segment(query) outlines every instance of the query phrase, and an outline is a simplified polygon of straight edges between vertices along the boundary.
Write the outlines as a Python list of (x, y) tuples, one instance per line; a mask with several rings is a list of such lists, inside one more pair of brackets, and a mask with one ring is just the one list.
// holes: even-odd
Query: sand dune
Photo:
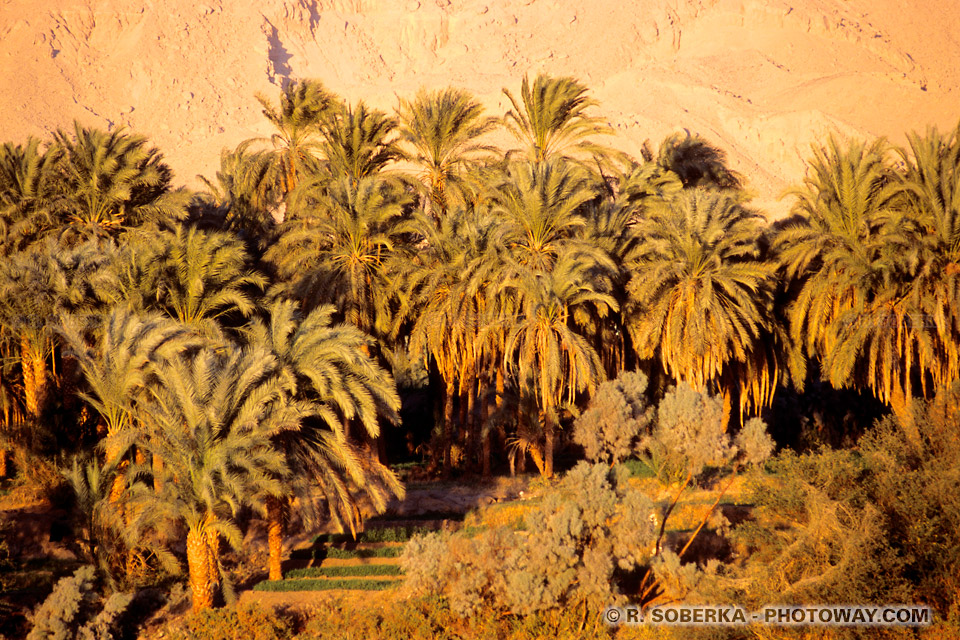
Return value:
[(258, 91), (274, 97), (286, 78), (316, 77), (348, 100), (364, 99), (387, 110), (419, 87), (462, 86), (475, 92), (495, 115), (506, 110), (501, 88), (517, 89), (523, 74), (541, 71), (576, 76), (588, 83), (617, 134), (614, 145), (636, 154), (646, 138), (655, 142), (682, 127), (703, 134), (728, 152), (734, 167), (746, 175), (760, 205), (779, 216), (787, 205), (776, 200), (786, 186), (801, 179), (810, 144), (835, 130), (845, 135), (886, 136), (899, 143), (906, 131), (928, 126), (953, 127), (960, 118), (960, 5), (953, 0), (383, 0), (266, 0), (247, 2), (161, 0), (0, 0), (0, 140), (21, 140), (28, 135), (43, 135), (76, 119), (95, 127), (128, 126), (149, 136), (165, 153), (181, 183), (196, 185), (195, 174), (213, 175), (221, 148), (268, 131), (253, 96)]

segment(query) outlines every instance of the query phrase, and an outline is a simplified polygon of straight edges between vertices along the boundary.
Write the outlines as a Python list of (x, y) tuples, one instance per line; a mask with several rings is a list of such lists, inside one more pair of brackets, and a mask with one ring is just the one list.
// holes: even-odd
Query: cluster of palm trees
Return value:
[[(448, 476), (456, 465), (488, 475), (496, 465), (531, 460), (549, 477), (567, 425), (601, 381), (638, 367), (649, 374), (653, 394), (679, 381), (723, 397), (726, 419), (734, 425), (769, 406), (779, 385), (801, 386), (818, 370), (832, 385), (869, 389), (909, 425), (912, 401), (958, 379), (960, 239), (960, 131), (912, 136), (907, 149), (831, 141), (815, 154), (792, 217), (772, 226), (754, 209), (722, 153), (697, 135), (675, 134), (637, 160), (601, 144), (613, 131), (597, 116), (587, 88), (575, 79), (543, 75), (523, 80), (519, 97), (505, 90), (511, 108), (501, 119), (487, 117), (477, 99), (459, 88), (419, 92), (390, 115), (362, 103), (348, 104), (315, 81), (290, 82), (276, 103), (258, 96), (275, 134), (222, 152), (220, 169), (201, 194), (172, 189), (170, 171), (143, 137), (84, 129), (0, 148), (0, 396), (5, 449), (41, 452), (99, 449), (70, 475), (89, 503), (131, 532), (124, 553), (98, 559), (106, 574), (164, 557), (164, 542), (185, 535), (195, 607), (209, 606), (224, 589), (219, 562), (220, 541), (239, 544), (236, 514), (253, 509), (269, 520), (271, 577), (279, 577), (284, 517), (294, 507), (309, 521), (330, 517), (345, 528), (358, 526), (362, 502), (374, 511), (403, 490), (387, 466), (381, 426), (399, 421), (400, 400), (394, 378), (410, 377), (410, 362), (426, 373), (437, 419), (426, 449), (437, 470)], [(516, 141), (503, 150), (490, 141), (498, 134)]]

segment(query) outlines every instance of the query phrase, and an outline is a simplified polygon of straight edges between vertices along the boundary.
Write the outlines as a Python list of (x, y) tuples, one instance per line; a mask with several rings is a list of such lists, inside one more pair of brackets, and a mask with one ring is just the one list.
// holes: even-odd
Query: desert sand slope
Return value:
[(501, 87), (517, 90), (522, 75), (539, 71), (576, 76), (588, 83), (601, 103), (600, 113), (617, 128), (616, 145), (635, 154), (646, 138), (655, 142), (681, 127), (703, 134), (728, 151), (734, 167), (747, 176), (760, 204), (778, 216), (786, 205), (775, 201), (785, 187), (801, 178), (810, 143), (832, 131), (903, 141), (903, 132), (933, 124), (951, 128), (960, 118), (960, 4), (953, 0), (415, 0), (260, 0), (256, 2), (209, 0), (0, 0), (0, 140), (19, 140), (69, 125), (74, 117), (91, 126), (128, 126), (149, 136), (165, 152), (181, 183), (196, 184), (195, 174), (213, 175), (221, 148), (267, 131), (253, 95), (262, 91), (272, 98), (287, 78), (316, 77), (345, 98), (367, 100), (387, 110), (420, 87), (462, 86), (475, 92), (494, 114), (505, 110)]

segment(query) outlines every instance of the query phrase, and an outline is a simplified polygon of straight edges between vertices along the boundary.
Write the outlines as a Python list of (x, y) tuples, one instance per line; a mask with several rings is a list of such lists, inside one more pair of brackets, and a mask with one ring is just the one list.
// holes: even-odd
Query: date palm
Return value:
[(55, 166), (58, 159), (58, 149), (46, 150), (38, 138), (29, 138), (24, 146), (5, 142), (0, 148), (0, 245), (5, 255), (25, 248), (36, 239), (51, 223), (50, 208), (57, 195)]
[[(800, 385), (806, 377), (807, 358), (818, 358), (824, 365), (824, 373), (833, 385), (867, 387), (889, 402), (893, 399), (899, 414), (905, 419), (907, 399), (900, 394), (888, 395), (904, 383), (903, 367), (887, 360), (882, 372), (876, 368), (878, 351), (865, 360), (859, 354), (872, 332), (867, 324), (873, 314), (888, 315), (875, 330), (894, 320), (894, 335), (901, 335), (904, 306), (887, 286), (901, 278), (901, 259), (894, 254), (899, 216), (895, 213), (902, 205), (902, 192), (890, 160), (889, 147), (881, 140), (869, 145), (854, 140), (845, 147), (832, 137), (825, 148), (816, 149), (804, 186), (793, 193), (798, 197), (795, 217), (784, 224), (774, 239), (773, 248), (786, 276), (792, 280), (795, 296), (788, 309), (791, 344), (791, 367), (793, 380)], [(881, 306), (871, 309), (871, 303), (885, 299)], [(874, 346), (886, 350), (878, 341)], [(879, 388), (872, 385), (881, 380)]]
[(326, 114), (320, 123), (322, 138), (319, 148), (323, 161), (323, 171), (334, 181), (347, 180), (353, 189), (358, 189), (362, 181), (378, 173), (391, 163), (401, 158), (403, 154), (397, 145), (399, 136), (398, 122), (381, 111), (369, 107), (361, 100), (355, 105), (342, 105)]
[(290, 205), (291, 220), (286, 223), (280, 239), (266, 254), (267, 261), (275, 265), (279, 278), (278, 290), (303, 302), (307, 310), (323, 304), (333, 304), (343, 315), (343, 319), (365, 333), (380, 337), (391, 331), (389, 266), (392, 260), (407, 253), (406, 235), (415, 231), (409, 211), (412, 200), (408, 193), (394, 181), (373, 176), (362, 179), (355, 188), (348, 178), (329, 185), (318, 185), (316, 190), (302, 189)]
[(444, 382), (442, 464), (444, 476), (451, 473), (451, 447), (453, 443), (454, 403), (456, 396), (466, 394), (465, 407), (471, 404), (470, 396), (477, 385), (478, 370), (490, 349), (483, 337), (491, 333), (483, 327), (489, 320), (488, 291), (503, 274), (504, 263), (502, 229), (497, 220), (489, 216), (478, 217), (459, 208), (438, 222), (426, 219), (422, 226), (426, 233), (429, 250), (423, 260), (407, 269), (404, 285), (410, 292), (408, 314), (414, 318), (410, 339), (411, 352), (425, 355), (433, 360)]
[(490, 145), (483, 144), (478, 140), (498, 126), (495, 118), (483, 117), (483, 108), (467, 91), (453, 88), (432, 91), (420, 90), (413, 101), (401, 100), (398, 112), (401, 124), (401, 139), (415, 150), (408, 159), (420, 169), (419, 178), (427, 192), (434, 217), (444, 217), (452, 203), (465, 202), (464, 190), (468, 180), (469, 168), (489, 157), (496, 149)]
[(403, 495), (402, 487), (389, 469), (359, 453), (345, 438), (344, 421), (353, 421), (361, 426), (371, 438), (380, 435), (380, 419), (398, 424), (400, 400), (392, 377), (364, 352), (372, 340), (351, 325), (332, 325), (333, 307), (322, 306), (301, 317), (294, 302), (278, 300), (272, 304), (268, 323), (256, 319), (247, 331), (248, 344), (266, 347), (277, 359), (280, 374), (296, 389), (295, 397), (309, 404), (315, 419), (304, 421), (297, 432), (282, 432), (274, 440), (278, 449), (285, 454), (289, 474), (282, 479), (288, 491), (284, 498), (268, 498), (267, 505), (270, 580), (282, 579), (281, 565), (284, 512), (295, 503), (307, 524), (315, 524), (325, 512), (335, 527), (355, 532), (360, 523), (359, 498), (364, 495), (376, 510), (382, 511), (391, 497)]
[[(263, 114), (276, 130), (268, 139), (254, 139), (250, 143), (269, 142), (274, 149), (269, 153), (270, 179), (271, 187), (278, 187), (283, 196), (293, 191), (305, 175), (316, 171), (318, 163), (317, 155), (321, 142), (319, 122), (339, 106), (339, 99), (324, 88), (318, 80), (291, 81), (281, 92), (278, 107), (274, 107), (266, 96), (258, 94), (256, 98), (263, 108)], [(247, 145), (242, 145), (238, 152), (244, 152)]]
[(133, 428), (137, 401), (143, 397), (152, 382), (153, 368), (158, 362), (174, 359), (182, 353), (198, 348), (200, 341), (196, 335), (181, 324), (158, 313), (140, 314), (120, 305), (103, 318), (91, 341), (88, 323), (76, 315), (65, 316), (61, 324), (60, 332), (69, 350), (77, 360), (84, 377), (86, 390), (81, 395), (101, 417), (105, 433), (106, 464), (117, 466), (136, 435)]
[(115, 265), (123, 299), (144, 310), (161, 311), (169, 316), (210, 336), (220, 335), (224, 325), (232, 318), (249, 316), (257, 309), (256, 292), (266, 285), (265, 277), (250, 267), (250, 258), (243, 243), (233, 234), (217, 231), (203, 231), (194, 227), (177, 225), (173, 230), (154, 233), (133, 233), (128, 235), (126, 245), (119, 252)]
[(163, 535), (186, 531), (187, 564), (194, 611), (214, 606), (220, 593), (230, 594), (218, 557), (221, 537), (233, 548), (240, 548), (242, 536), (232, 517), (245, 505), (262, 514), (265, 498), (285, 495), (282, 481), (289, 473), (284, 454), (275, 447), (275, 439), (287, 431), (296, 431), (309, 409), (291, 400), (289, 382), (279, 375), (276, 358), (264, 348), (249, 347), (224, 353), (208, 349), (154, 366), (155, 383), (149, 386), (150, 398), (137, 408), (144, 423), (134, 442), (138, 449), (165, 460), (162, 470), (140, 470), (159, 479), (160, 492), (139, 483), (130, 489), (137, 519), (132, 526), (142, 530), (154, 529)]
[(778, 370), (776, 354), (768, 346), (775, 329), (772, 319), (773, 269), (762, 257), (759, 243), (763, 230), (760, 216), (744, 206), (738, 193), (696, 189), (685, 192), (675, 200), (652, 209), (638, 224), (637, 233), (642, 239), (629, 288), (629, 330), (640, 359), (658, 359), (666, 372), (678, 383), (685, 382), (700, 391), (722, 391), (728, 403), (732, 391), (740, 391), (741, 410), (768, 404), (777, 385)]
[(184, 189), (170, 191), (172, 173), (157, 149), (148, 146), (146, 138), (119, 130), (111, 132), (85, 128), (76, 122), (72, 134), (59, 129), (54, 138), (60, 157), (58, 164), (60, 198), (56, 204), (56, 212), (67, 225), (66, 232), (83, 237), (98, 237), (115, 234), (121, 227), (152, 222), (168, 223), (186, 218), (190, 196)]
[(201, 224), (205, 223), (217, 229), (236, 233), (249, 245), (261, 250), (266, 247), (277, 224), (276, 220), (285, 192), (278, 189), (274, 179), (274, 158), (268, 151), (250, 152), (242, 145), (235, 151), (221, 151), (220, 167), (213, 180), (197, 176), (206, 185), (206, 193), (200, 194), (200, 201), (204, 207)]
[(599, 357), (587, 340), (573, 329), (575, 313), (584, 307), (602, 305), (616, 310), (616, 302), (609, 294), (595, 287), (591, 261), (575, 251), (562, 254), (551, 272), (521, 270), (502, 287), (505, 294), (518, 300), (520, 315), (510, 320), (506, 344), (507, 359), (521, 389), (535, 400), (543, 416), (542, 474), (547, 478), (553, 476), (556, 433), (559, 426), (561, 409), (573, 407), (579, 393), (591, 393), (605, 377)]
[(46, 404), (51, 375), (49, 364), (54, 354), (57, 319), (67, 313), (82, 314), (93, 313), (109, 304), (111, 297), (112, 281), (109, 275), (108, 258), (97, 243), (89, 242), (74, 248), (63, 249), (52, 237), (30, 249), (13, 255), (10, 259), (0, 262), (0, 325), (19, 338), (23, 403), (27, 413), (33, 419), (39, 418)]
[(531, 163), (541, 163), (557, 157), (572, 159), (596, 155), (608, 151), (589, 141), (592, 136), (610, 134), (612, 129), (599, 118), (588, 115), (587, 111), (597, 104), (588, 94), (587, 87), (572, 77), (554, 77), (540, 73), (532, 82), (525, 76), (522, 82), (519, 101), (507, 88), (502, 90), (512, 106), (503, 119), (506, 128), (522, 146), (520, 150)]
[(844, 272), (844, 283), (858, 290), (854, 305), (836, 318), (836, 348), (824, 356), (824, 371), (834, 383), (869, 387), (880, 400), (891, 405), (904, 428), (913, 429), (912, 411), (915, 378), (921, 385), (921, 395), (926, 395), (930, 384), (938, 389), (960, 376), (956, 285), (960, 252), (960, 142), (955, 131), (945, 137), (932, 128), (924, 136), (909, 134), (909, 148), (899, 150), (903, 169), (893, 182), (899, 199), (894, 198), (879, 215), (875, 237), (863, 253), (871, 261), (863, 272)]
[(490, 193), (491, 211), (503, 219), (505, 230), (505, 241), (519, 264), (534, 270), (546, 271), (550, 269), (563, 248), (587, 224), (579, 209), (597, 195), (597, 190), (587, 174), (578, 167), (559, 160), (539, 163), (523, 162), (513, 163), (508, 166), (502, 179)]

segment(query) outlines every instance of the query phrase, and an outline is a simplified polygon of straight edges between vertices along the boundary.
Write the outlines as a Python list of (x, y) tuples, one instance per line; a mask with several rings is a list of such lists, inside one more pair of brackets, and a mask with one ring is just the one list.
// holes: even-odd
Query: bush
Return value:
[(589, 407), (574, 423), (573, 440), (583, 447), (587, 460), (615, 464), (637, 453), (638, 440), (645, 433), (653, 418), (653, 410), (648, 406), (644, 395), (647, 388), (647, 377), (642, 373), (624, 371), (614, 380), (601, 384), (590, 401)]
[(40, 640), (47, 639), (68, 640), (74, 638), (80, 640), (108, 640), (119, 636), (120, 619), (126, 610), (132, 598), (131, 594), (115, 593), (106, 600), (101, 610), (97, 612), (100, 599), (93, 587), (95, 572), (93, 566), (85, 565), (77, 570), (73, 576), (60, 579), (53, 591), (33, 616), (33, 628), (27, 636), (28, 640)]
[(207, 610), (191, 615), (186, 621), (184, 631), (172, 633), (174, 640), (234, 640), (238, 638), (245, 640), (283, 640), (293, 635), (293, 626), (290, 621), (280, 616), (273, 609), (263, 609), (251, 604), (242, 607)]
[(706, 465), (728, 462), (736, 451), (730, 444), (728, 435), (723, 431), (723, 403), (720, 397), (699, 392), (685, 382), (668, 391), (658, 407), (657, 422), (652, 434), (641, 443), (647, 451), (650, 465), (657, 469), (657, 474), (662, 482), (677, 481), (689, 475), (694, 477), (700, 474)]
[(407, 574), (406, 587), (414, 593), (446, 596), (452, 610), (462, 616), (475, 615), (483, 610), (506, 611), (524, 615), (578, 605), (589, 606), (597, 610), (620, 599), (616, 577), (617, 573), (633, 571), (647, 561), (656, 535), (652, 517), (653, 507), (648, 498), (628, 485), (629, 472), (624, 468), (580, 463), (543, 496), (542, 503), (526, 515), (526, 532), (503, 528), (489, 529), (473, 539), (457, 534), (437, 534), (413, 538), (405, 548), (401, 563)]
[[(883, 419), (863, 437), (855, 450), (840, 451), (827, 449), (801, 455), (785, 451), (766, 464), (775, 473), (772, 477), (757, 468), (749, 476), (747, 500), (755, 505), (754, 517), (733, 528), (730, 537), (740, 561), (724, 565), (710, 564), (703, 568), (686, 564), (667, 553), (653, 566), (666, 598), (705, 602), (737, 604), (754, 609), (769, 603), (800, 604), (854, 603), (871, 604), (918, 604), (932, 607), (939, 626), (929, 629), (930, 637), (956, 637), (960, 631), (960, 576), (955, 572), (960, 563), (960, 500), (956, 499), (960, 478), (960, 440), (957, 436), (957, 413), (941, 411), (937, 401), (919, 410), (911, 436), (892, 418)], [(834, 629), (836, 638), (875, 637), (856, 629)], [(889, 630), (890, 637), (911, 637), (912, 630)]]

